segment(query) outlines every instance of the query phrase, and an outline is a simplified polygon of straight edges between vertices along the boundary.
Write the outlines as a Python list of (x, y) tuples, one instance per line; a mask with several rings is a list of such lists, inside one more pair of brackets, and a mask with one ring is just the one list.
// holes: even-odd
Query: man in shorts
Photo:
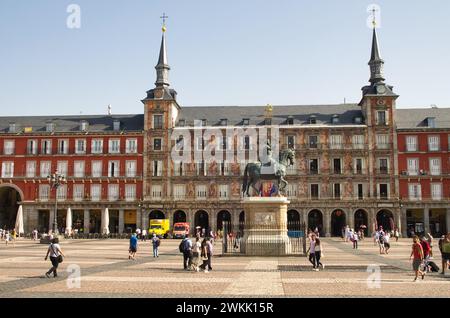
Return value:
[(442, 270), (441, 274), (444, 275), (445, 275), (445, 271), (447, 267), (448, 268), (450, 260), (450, 233), (448, 233), (445, 238), (441, 239), (439, 242), (439, 248), (441, 252), (442, 256)]

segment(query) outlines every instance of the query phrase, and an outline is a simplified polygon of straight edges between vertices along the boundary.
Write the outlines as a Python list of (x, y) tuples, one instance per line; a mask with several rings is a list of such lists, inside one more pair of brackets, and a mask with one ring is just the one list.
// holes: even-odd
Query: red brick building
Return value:
[(417, 109), (401, 110), (397, 119), (398, 147), (398, 160), (400, 179), (400, 198), (404, 223), (408, 231), (408, 235), (415, 233), (430, 233), (434, 235), (440, 235), (449, 231), (450, 227), (450, 208), (449, 204), (450, 200), (450, 115), (448, 109)]
[(30, 231), (34, 228), (44, 231), (51, 229), (54, 217), (56, 191), (51, 189), (47, 177), (57, 171), (68, 179), (58, 189), (58, 226), (61, 231), (66, 225), (65, 220), (67, 209), (71, 208), (73, 215), (73, 229), (82, 229), (86, 232), (101, 233), (102, 214), (109, 208), (109, 227), (111, 232), (121, 232), (129, 228), (135, 228), (138, 224), (138, 203), (142, 196), (143, 147), (142, 138), (143, 115), (138, 115), (122, 116), (87, 116), (9, 117), (0, 119), (0, 205), (3, 211), (0, 215), (0, 223), (2, 227), (13, 228), (19, 201), (23, 206), (26, 231)]

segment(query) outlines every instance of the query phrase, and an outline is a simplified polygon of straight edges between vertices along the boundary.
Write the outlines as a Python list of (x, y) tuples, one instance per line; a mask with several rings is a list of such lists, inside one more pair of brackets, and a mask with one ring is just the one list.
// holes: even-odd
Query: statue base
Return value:
[(248, 256), (283, 256), (291, 254), (292, 250), (287, 228), (287, 211), (289, 202), (287, 198), (283, 197), (252, 197), (246, 198), (242, 201), (245, 213), (245, 230), (243, 240), (241, 247), (241, 252)]

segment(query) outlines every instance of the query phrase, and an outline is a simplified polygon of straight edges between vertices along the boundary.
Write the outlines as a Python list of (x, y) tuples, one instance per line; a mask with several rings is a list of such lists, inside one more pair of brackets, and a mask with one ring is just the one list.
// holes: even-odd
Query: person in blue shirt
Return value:
[(160, 243), (160, 239), (155, 235), (157, 234), (153, 233), (152, 241), (153, 249), (153, 257), (159, 257), (159, 253), (158, 250)]
[(129, 259), (131, 259), (135, 260), (135, 258), (137, 251), (138, 240), (136, 234), (133, 234), (130, 239), (129, 255)]

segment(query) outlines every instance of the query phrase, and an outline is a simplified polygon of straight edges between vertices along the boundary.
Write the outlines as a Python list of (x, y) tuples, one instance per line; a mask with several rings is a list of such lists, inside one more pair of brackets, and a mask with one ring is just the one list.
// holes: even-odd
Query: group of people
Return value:
[[(128, 259), (136, 260), (136, 254), (138, 250), (138, 242), (139, 238), (137, 233), (133, 233), (131, 237), (130, 236), (129, 253)], [(151, 240), (152, 245), (153, 249), (153, 257), (158, 259), (159, 255), (159, 247), (161, 243), (161, 241), (159, 237), (154, 233), (153, 234)], [(142, 241), (146, 241), (146, 238), (144, 239), (141, 238)]]
[(323, 246), (320, 240), (318, 235), (314, 232), (310, 232), (308, 236), (309, 240), (309, 246), (307, 252), (308, 258), (311, 263), (313, 266), (313, 271), (319, 271), (319, 267), (320, 267), (325, 270), (325, 266), (320, 261), (323, 256), (324, 256), (323, 251)]
[[(379, 254), (389, 254), (390, 244), (391, 233), (388, 231), (384, 231), (382, 226), (380, 226), (378, 230), (374, 232), (373, 238), (374, 236), (374, 244), (379, 246)], [(398, 242), (398, 235), (396, 238)]]
[(17, 237), (17, 233), (15, 229), (10, 230), (4, 229), (0, 229), (0, 240), (4, 240), (6, 245), (7, 245), (10, 243), (12, 243), (14, 247), (15, 246), (15, 242)]
[[(188, 271), (190, 270), (198, 272), (201, 270), (207, 273), (212, 270), (211, 260), (213, 255), (213, 239), (210, 237), (204, 237), (202, 241), (200, 235), (196, 235), (195, 242), (192, 242), (188, 234), (180, 243), (179, 249), (183, 254), (183, 264), (184, 270)], [(201, 259), (203, 264), (199, 265)]]
[[(423, 280), (427, 272), (434, 271), (439, 271), (438, 266), (431, 260), (433, 256), (433, 238), (428, 232), (427, 236), (423, 236), (419, 238), (417, 235), (413, 237), (413, 243), (410, 258), (412, 261), (412, 265), (415, 276), (414, 281), (416, 281), (420, 275)], [(445, 276), (445, 270), (450, 268), (450, 232), (445, 236), (441, 236), (438, 246), (442, 256), (442, 269), (441, 274)]]
[(358, 241), (363, 240), (364, 238), (364, 232), (362, 228), (361, 228), (357, 231), (356, 232), (353, 228), (352, 230), (348, 225), (343, 229), (343, 238), (345, 242), (349, 242), (349, 241), (353, 243), (353, 249), (358, 249)]

